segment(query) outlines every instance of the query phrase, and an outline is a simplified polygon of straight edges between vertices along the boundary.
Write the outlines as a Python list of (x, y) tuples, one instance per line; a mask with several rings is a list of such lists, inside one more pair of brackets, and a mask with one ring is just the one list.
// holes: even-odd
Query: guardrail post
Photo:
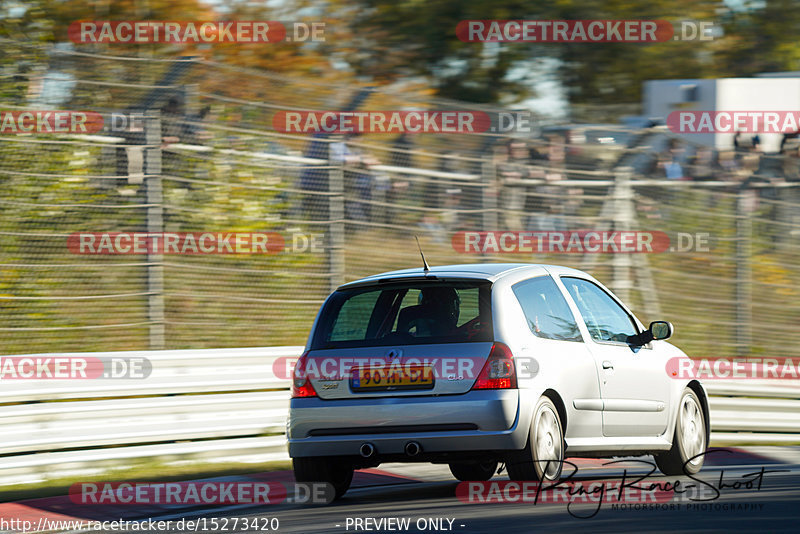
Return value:
[(750, 351), (752, 340), (752, 272), (750, 263), (752, 252), (752, 221), (750, 215), (753, 191), (741, 188), (738, 192), (736, 204), (736, 248), (735, 252), (736, 272), (735, 306), (736, 312), (735, 330), (736, 350), (737, 356), (747, 356)]
[[(161, 140), (162, 142), (160, 112), (156, 110), (147, 110), (145, 121), (145, 178), (147, 213), (147, 234), (163, 234), (163, 191), (161, 175)], [(150, 322), (149, 335), (149, 349), (154, 350), (165, 349), (164, 269), (162, 253), (151, 250), (148, 246), (147, 263), (148, 301), (148, 317)]]
[(328, 186), (330, 194), (328, 204), (329, 234), (327, 251), (328, 255), (328, 267), (330, 278), (330, 290), (332, 291), (344, 283), (345, 261), (345, 227), (344, 188), (344, 162), (335, 160), (329, 156), (329, 175)]

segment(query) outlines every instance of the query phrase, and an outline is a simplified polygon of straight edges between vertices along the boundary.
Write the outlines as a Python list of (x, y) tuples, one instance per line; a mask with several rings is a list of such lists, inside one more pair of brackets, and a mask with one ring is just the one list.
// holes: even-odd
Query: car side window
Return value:
[(600, 341), (627, 342), (629, 337), (639, 334), (636, 325), (628, 313), (607, 293), (594, 283), (580, 278), (562, 277), (562, 281), (576, 304), (581, 314), (593, 340)]
[(512, 286), (512, 290), (520, 304), (532, 332), (539, 337), (548, 339), (583, 342), (582, 338), (576, 321), (562, 293), (550, 276), (541, 276), (536, 278), (523, 281)]

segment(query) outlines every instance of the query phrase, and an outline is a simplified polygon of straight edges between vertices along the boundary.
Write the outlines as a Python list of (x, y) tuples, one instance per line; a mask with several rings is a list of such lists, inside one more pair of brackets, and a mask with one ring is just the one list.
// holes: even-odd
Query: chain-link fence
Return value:
[[(359, 138), (281, 133), (271, 127), (275, 112), (288, 110), (417, 109), (457, 109), (501, 111), (430, 99), (423, 93), (337, 85), (311, 79), (295, 79), (191, 59), (171, 61), (114, 58), (60, 52), (23, 100), (7, 97), (3, 109), (89, 109), (104, 113), (108, 124), (127, 116), (125, 127), (90, 135), (0, 135), (0, 351), (4, 353), (283, 345), (303, 343), (320, 302), (339, 283), (377, 272), (422, 265), (414, 238), (417, 234), (430, 264), (494, 261), (552, 263), (587, 269), (628, 301), (643, 321), (666, 318), (676, 325), (675, 343), (696, 356), (797, 353), (800, 206), (795, 155), (760, 157), (751, 152), (708, 154), (700, 147), (684, 146), (680, 155), (664, 130), (618, 130), (592, 141), (590, 133), (546, 127), (508, 139), (498, 134), (365, 135)], [(279, 237), (280, 249), (264, 253), (199, 253), (195, 250), (150, 250), (141, 254), (82, 253), (69, 245), (76, 235), (129, 233), (266, 234)], [(635, 232), (661, 242), (651, 254), (619, 251), (619, 235), (610, 250), (587, 246), (591, 233)], [(545, 244), (525, 248), (520, 241), (545, 236)], [(56, 86), (46, 82), (58, 70)]]

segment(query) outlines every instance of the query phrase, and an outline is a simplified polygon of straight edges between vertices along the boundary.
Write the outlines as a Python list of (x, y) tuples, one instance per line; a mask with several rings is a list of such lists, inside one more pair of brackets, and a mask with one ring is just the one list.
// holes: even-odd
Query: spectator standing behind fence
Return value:
[[(425, 208), (435, 209), (436, 211), (424, 211), (419, 224), (431, 237), (436, 243), (445, 243), (448, 239), (448, 232), (453, 232), (460, 228), (473, 229), (478, 225), (476, 221), (468, 222), (459, 212), (462, 207), (463, 189), (448, 180), (435, 177), (430, 177), (425, 180), (424, 184), (422, 204)], [(437, 165), (437, 170), (441, 172), (450, 173), (462, 172), (458, 165), (459, 159), (457, 152), (450, 151), (440, 156)]]
[[(385, 195), (385, 200), (390, 206), (384, 212), (384, 219), (377, 221), (389, 224), (398, 222), (396, 217), (400, 212), (397, 205), (402, 198), (407, 198), (410, 184), (407, 174), (399, 174), (392, 177), (388, 177), (388, 182), (380, 185), (386, 188)], [(413, 145), (409, 135), (402, 133), (392, 142), (392, 149), (389, 158), (389, 165), (395, 167), (414, 168)], [(426, 194), (424, 202), (428, 202), (428, 197)]]
[(582, 194), (581, 189), (572, 189), (565, 191), (557, 186), (551, 184), (565, 179), (566, 144), (564, 136), (552, 135), (548, 138), (548, 143), (544, 154), (539, 155), (538, 165), (534, 165), (531, 170), (531, 177), (545, 180), (544, 184), (530, 187), (526, 196), (525, 205), (525, 210), (528, 216), (526, 228), (531, 231), (562, 231), (568, 229), (564, 217), (565, 213), (571, 213), (579, 207), (580, 199), (577, 204), (570, 199), (571, 194)]
[(353, 133), (340, 140), (331, 144), (330, 149), (330, 155), (333, 162), (344, 166), (345, 215), (347, 219), (355, 221), (370, 221), (370, 202), (372, 198), (373, 182), (371, 167), (380, 163), (376, 158), (363, 152), (360, 148), (353, 145), (352, 140), (357, 137), (360, 133)]
[(668, 144), (668, 149), (660, 158), (659, 166), (667, 179), (672, 180), (687, 180), (688, 178), (684, 171), (683, 166), (680, 162), (684, 149), (679, 146), (677, 140), (671, 139)]
[(525, 193), (526, 185), (522, 181), (532, 178), (529, 156), (529, 149), (524, 141), (511, 139), (507, 144), (505, 157), (498, 167), (498, 175), (501, 185), (501, 208), (505, 216), (506, 229), (513, 230), (523, 230), (523, 219), (525, 203)]
[[(162, 149), (177, 143), (195, 145), (203, 144), (210, 138), (209, 134), (203, 130), (203, 123), (211, 109), (208, 105), (196, 113), (189, 111), (183, 99), (178, 96), (171, 96), (160, 110)], [(174, 151), (164, 150), (162, 154), (162, 171), (167, 174), (178, 173), (178, 174), (192, 172), (193, 168), (187, 168), (188, 161)]]
[[(692, 181), (705, 182), (712, 181), (718, 178), (721, 172), (721, 168), (719, 164), (718, 154), (710, 148), (705, 146), (698, 146), (694, 154), (687, 165), (687, 173)], [(721, 199), (720, 192), (712, 190), (707, 192), (702, 190), (697, 192), (705, 201), (705, 207), (710, 210), (715, 209)]]
[(759, 164), (759, 154), (753, 151), (741, 153), (739, 160), (739, 166), (733, 173), (732, 178), (737, 184), (733, 187), (733, 192), (738, 193), (742, 192), (745, 198), (743, 208), (746, 213), (754, 213), (758, 208), (759, 203), (758, 198), (758, 193), (752, 186), (758, 182), (756, 174)]
[(800, 182), (800, 140), (796, 139), (785, 140), (782, 144), (781, 152), (783, 157), (783, 172), (785, 179), (789, 182)]
[(729, 150), (724, 150), (719, 153), (718, 157), (719, 173), (718, 177), (724, 181), (736, 179), (735, 177), (741, 166), (741, 162), (736, 157), (735, 151)]
[(697, 181), (709, 181), (714, 179), (716, 163), (714, 152), (708, 147), (701, 146), (697, 148), (689, 166), (689, 174), (692, 180)]

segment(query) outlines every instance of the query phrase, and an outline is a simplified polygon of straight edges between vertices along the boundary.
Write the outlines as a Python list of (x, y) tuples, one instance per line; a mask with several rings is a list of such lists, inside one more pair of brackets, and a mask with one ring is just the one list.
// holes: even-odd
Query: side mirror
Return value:
[(634, 346), (642, 346), (654, 340), (662, 340), (670, 338), (674, 331), (672, 324), (666, 321), (653, 321), (647, 330), (637, 335), (628, 337), (628, 343)]
[(673, 335), (674, 329), (673, 325), (669, 322), (665, 321), (654, 321), (650, 323), (648, 330), (653, 340), (662, 340), (670, 338)]

